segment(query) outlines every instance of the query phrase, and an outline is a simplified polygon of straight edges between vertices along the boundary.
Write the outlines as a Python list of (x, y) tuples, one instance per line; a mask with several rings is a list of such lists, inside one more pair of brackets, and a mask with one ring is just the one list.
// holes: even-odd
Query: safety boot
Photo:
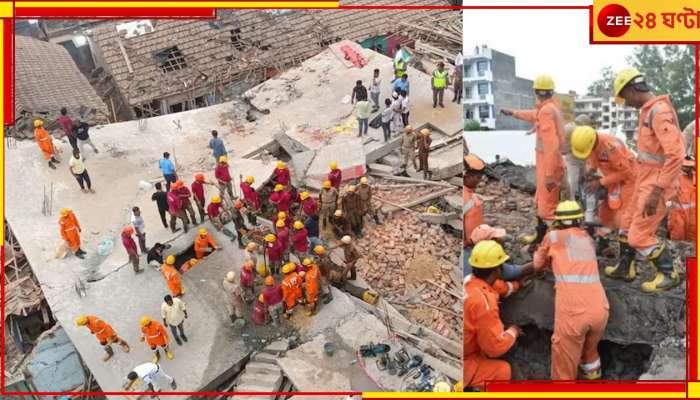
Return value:
[(626, 238), (621, 237), (618, 239), (620, 247), (620, 258), (618, 264), (614, 266), (609, 266), (604, 269), (605, 276), (615, 279), (621, 279), (630, 282), (636, 279), (636, 250), (629, 245)]
[(103, 362), (105, 362), (109, 360), (114, 354), (113, 350), (110, 345), (106, 345), (105, 347), (104, 345), (105, 352), (106, 352), (102, 359)]
[(130, 350), (130, 348), (127, 342), (123, 341), (120, 344), (120, 345), (125, 353), (128, 353)]
[(679, 272), (677, 272), (676, 263), (671, 253), (668, 249), (666, 243), (664, 243), (655, 249), (646, 259), (656, 268), (656, 274), (652, 280), (642, 283), (641, 290), (648, 293), (671, 289), (681, 283)]
[(153, 363), (156, 364), (159, 362), (160, 358), (160, 353), (158, 349), (157, 349), (153, 352), (154, 354), (152, 360)]
[(166, 357), (170, 360), (172, 360), (174, 358), (174, 354), (172, 352), (169, 348), (166, 348)]
[(596, 380), (601, 379), (602, 375), (602, 370), (600, 369), (595, 369), (591, 371), (584, 371), (581, 377), (585, 380)]

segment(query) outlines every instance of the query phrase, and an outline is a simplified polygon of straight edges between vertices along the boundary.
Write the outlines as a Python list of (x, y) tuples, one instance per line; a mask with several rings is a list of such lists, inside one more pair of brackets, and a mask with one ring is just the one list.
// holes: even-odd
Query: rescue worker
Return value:
[[(637, 137), (637, 178), (634, 191), (636, 199), (628, 236), (629, 245), (646, 258), (657, 270), (652, 280), (642, 283), (641, 290), (645, 292), (653, 292), (670, 289), (680, 284), (681, 280), (676, 268), (676, 263), (666, 243), (656, 238), (656, 231), (666, 213), (666, 202), (676, 195), (682, 164), (685, 154), (684, 142), (675, 111), (668, 95), (654, 96), (641, 73), (636, 68), (628, 68), (618, 73), (614, 82), (614, 93), (617, 103), (640, 109)], [(630, 263), (630, 272), (626, 274), (616, 272), (620, 265), (606, 269), (606, 275), (632, 275), (631, 270), (635, 263)]]
[(696, 214), (696, 192), (695, 169), (695, 162), (691, 157), (686, 157), (682, 165), (682, 174), (680, 180), (680, 190), (677, 196), (672, 199), (669, 212), (668, 221), (668, 232), (670, 240), (696, 241), (696, 236), (697, 223), (695, 218)]
[(135, 273), (139, 273), (144, 270), (139, 268), (139, 258), (138, 253), (137, 246), (132, 236), (134, 232), (134, 228), (130, 226), (126, 226), (122, 231), (121, 237), (123, 245), (128, 255), (129, 260), (132, 264)]
[(305, 312), (305, 316), (312, 316), (316, 311), (318, 297), (321, 287), (321, 274), (319, 266), (312, 262), (312, 260), (308, 258), (304, 258), (302, 263), (307, 269), (304, 278), (304, 290), (307, 308)]
[(318, 215), (318, 204), (316, 200), (306, 191), (300, 193), (299, 200), (301, 208), (303, 215), (309, 218)]
[(223, 228), (224, 221), (223, 218), (227, 219), (228, 213), (223, 207), (221, 197), (217, 196), (211, 197), (211, 201), (207, 208), (207, 214), (212, 224), (220, 232)]
[(284, 221), (285, 225), (287, 228), (291, 228), (293, 221), (292, 217), (289, 215), (284, 211), (281, 211), (277, 213), (277, 218), (278, 222), (280, 220)]
[(329, 276), (330, 272), (334, 267), (335, 265), (330, 258), (324, 246), (320, 245), (316, 245), (313, 250), (317, 260), (316, 264), (318, 265), (321, 273), (321, 292), (324, 293), (324, 304), (328, 304), (333, 298), (332, 291), (329, 284)]
[(85, 252), (80, 247), (81, 243), (80, 238), (81, 227), (74, 213), (69, 208), (61, 208), (59, 215), (59, 227), (61, 236), (75, 256), (81, 259), (84, 259)]
[(397, 44), (394, 56), (394, 62), (393, 66), (394, 72), (394, 80), (402, 78), (406, 74), (407, 66), (406, 62), (402, 56), (402, 50), (400, 44)]
[(494, 241), (486, 240), (476, 244), (468, 260), (474, 272), (465, 279), (464, 290), (465, 295), (463, 311), (463, 383), (465, 387), (483, 389), (485, 382), (493, 380), (509, 381), (511, 377), (511, 370), (509, 362), (495, 358), (501, 356), (512, 348), (518, 336), (522, 334), (521, 329), (514, 325), (505, 330), (499, 315), (499, 295), (492, 285), (501, 277), (502, 266), (509, 258), (499, 244)]
[(237, 319), (243, 320), (243, 310), (245, 303), (243, 296), (243, 292), (240, 286), (236, 281), (236, 276), (234, 271), (229, 271), (226, 275), (222, 283), (223, 288), (230, 308), (229, 315), (232, 324), (236, 323)]
[(196, 258), (200, 260), (214, 251), (218, 250), (217, 243), (205, 228), (200, 228), (198, 233), (198, 237), (194, 240), (194, 249)]
[(415, 152), (417, 144), (416, 135), (411, 126), (409, 125), (404, 127), (404, 134), (401, 140), (401, 153), (403, 157), (403, 167), (407, 169), (410, 161), (412, 163), (414, 170), (419, 171), (418, 166), (416, 162), (416, 156)]
[(158, 347), (162, 347), (166, 353), (166, 357), (171, 360), (175, 357), (169, 347), (169, 336), (164, 326), (147, 316), (143, 316), (140, 321), (140, 324), (142, 335), (139, 341), (144, 342), (144, 340), (154, 353), (153, 360), (153, 364), (158, 364), (160, 357), (160, 353)]
[(261, 294), (267, 307), (273, 326), (278, 326), (280, 321), (280, 317), (283, 311), (283, 294), (281, 285), (276, 285), (274, 277), (270, 275), (264, 278), (265, 288)]
[(471, 250), (475, 243), (471, 241), (471, 235), (474, 229), (483, 223), (483, 218), (482, 201), (474, 192), (482, 180), (485, 169), (485, 164), (480, 158), (471, 153), (464, 156), (463, 163), (464, 169), (463, 182), (463, 272), (465, 277), (472, 272), (468, 262)]
[(274, 170), (271, 176), (271, 180), (273, 183), (281, 185), (285, 187), (290, 184), (290, 172), (285, 163), (281, 161), (278, 161)]
[(187, 261), (180, 266), (180, 271), (181, 273), (185, 273), (194, 267), (199, 261), (199, 260), (195, 258), (191, 258), (191, 259)]
[(264, 239), (265, 241), (265, 251), (267, 255), (268, 265), (272, 274), (278, 274), (282, 263), (282, 254), (283, 248), (282, 244), (278, 241), (276, 235), (272, 234), (267, 234)]
[(359, 196), (360, 204), (360, 218), (363, 219), (365, 215), (370, 215), (374, 220), (375, 224), (379, 225), (380, 224), (377, 211), (372, 204), (372, 188), (369, 184), (369, 180), (365, 177), (361, 177), (359, 186), (357, 190)]
[(130, 348), (127, 342), (118, 336), (114, 330), (109, 324), (95, 316), (83, 315), (77, 318), (75, 322), (78, 327), (82, 326), (86, 326), (103, 347), (106, 353), (102, 360), (105, 362), (109, 360), (114, 354), (111, 344), (114, 343), (120, 345), (125, 353), (129, 352)]
[(562, 180), (565, 175), (564, 160), (562, 154), (566, 151), (564, 145), (564, 128), (563, 117), (559, 107), (553, 98), (555, 86), (552, 78), (542, 74), (536, 78), (533, 84), (533, 89), (537, 100), (536, 109), (532, 110), (518, 110), (502, 109), (501, 113), (508, 116), (527, 121), (532, 123), (536, 132), (535, 160), (536, 180), (536, 190), (535, 197), (537, 208), (537, 223), (535, 235), (526, 236), (525, 241), (531, 245), (530, 250), (533, 251), (543, 238), (549, 226), (554, 221), (554, 212), (559, 201)]
[(212, 184), (205, 180), (204, 174), (195, 174), (195, 181), (191, 185), (192, 194), (200, 216), (201, 222), (204, 222), (206, 213), (205, 210), (205, 195), (204, 184)]
[(296, 304), (302, 300), (302, 281), (298, 274), (295, 271), (296, 267), (294, 263), (286, 263), (282, 269), (282, 273), (285, 274), (282, 283), (282, 288), (285, 310), (284, 317), (288, 319), (291, 317)]
[(576, 201), (562, 201), (555, 211), (555, 223), (538, 248), (533, 257), (534, 267), (536, 272), (550, 266), (555, 279), (555, 320), (551, 351), (552, 356), (551, 380), (574, 380), (578, 378), (578, 369), (580, 365), (584, 379), (598, 379), (602, 376), (600, 358), (597, 348), (607, 325), (609, 305), (605, 292), (600, 280), (594, 242), (581, 226), (584, 217), (583, 211)]
[(176, 191), (176, 185), (172, 185), (171, 189), (167, 195), (168, 209), (170, 216), (170, 227), (172, 232), (175, 233), (176, 231), (176, 218), (180, 218), (183, 224), (184, 232), (187, 233), (189, 229), (189, 221), (185, 213), (181, 199)]
[(56, 152), (50, 133), (43, 128), (43, 121), (39, 119), (35, 119), (33, 124), (34, 126), (34, 131), (35, 139), (39, 147), (43, 154), (44, 158), (48, 163), (48, 166), (53, 169), (57, 169), (54, 163), (60, 163), (60, 161), (55, 158)]
[(269, 198), (270, 203), (274, 204), (278, 212), (288, 212), (291, 205), (291, 193), (285, 190), (285, 186), (278, 184), (276, 184), (273, 191)]
[(254, 266), (253, 262), (247, 261), (240, 267), (240, 286), (243, 293), (243, 297), (246, 302), (251, 302), (254, 298), (254, 273), (253, 275)]
[(261, 202), (259, 193), (255, 190), (252, 186), (255, 181), (253, 176), (247, 176), (244, 182), (241, 182), (240, 187), (243, 194), (245, 203), (246, 203), (247, 217), (250, 224), (257, 226), (257, 216), (260, 211), (261, 207)]
[(304, 227), (304, 223), (300, 221), (295, 221), (293, 226), (294, 228), (294, 232), (291, 238), (293, 244), (294, 250), (295, 255), (301, 260), (305, 258), (309, 249), (308, 230)]
[(162, 265), (160, 270), (172, 295), (175, 297), (178, 297), (183, 295), (185, 291), (182, 285), (181, 279), (180, 275), (174, 266), (175, 258), (172, 254), (166, 257), (166, 262)]
[[(259, 266), (258, 259), (258, 246), (253, 240), (246, 245), (244, 252), (244, 257), (246, 262), (251, 261), (256, 268)], [(266, 275), (261, 273), (262, 276)]]
[(276, 231), (277, 241), (281, 247), (282, 255), (283, 260), (287, 261), (289, 258), (289, 248), (290, 236), (289, 229), (285, 224), (284, 220), (278, 220), (275, 225), (276, 227)]
[(356, 185), (347, 185), (345, 193), (341, 198), (341, 207), (344, 215), (347, 218), (353, 232), (357, 236), (362, 236), (362, 220), (360, 198), (356, 191)]
[(340, 239), (344, 236), (353, 234), (352, 227), (349, 220), (345, 216), (342, 210), (338, 209), (335, 212), (333, 217), (331, 221), (331, 227), (336, 239)]
[(359, 252), (353, 243), (352, 237), (348, 235), (342, 237), (340, 246), (343, 250), (346, 273), (349, 272), (349, 280), (356, 280), (356, 265), (360, 258)]
[(431, 130), (425, 128), (420, 131), (420, 135), (417, 139), (418, 154), (419, 160), (419, 169), (416, 171), (423, 171), (423, 179), (432, 179), (432, 173), (430, 170), (428, 160), (429, 156), (430, 146), (432, 142), (431, 136)]
[(263, 326), (267, 323), (268, 311), (267, 307), (264, 301), (264, 297), (261, 293), (253, 304), (251, 315), (251, 318), (254, 323), (259, 326)]
[(190, 221), (193, 225), (197, 225), (196, 215), (192, 206), (191, 199), (192, 195), (190, 191), (186, 186), (183, 181), (177, 180), (173, 186), (173, 188), (176, 192), (181, 201), (181, 207), (189, 216)]
[(232, 202), (235, 198), (232, 189), (232, 178), (230, 174), (228, 162), (228, 157), (224, 155), (219, 157), (218, 161), (219, 161), (215, 169), (215, 177), (216, 177), (221, 198), (225, 198), (225, 193), (228, 193)]
[(332, 186), (330, 180), (323, 181), (323, 188), (319, 194), (319, 200), (321, 204), (320, 215), (320, 229), (322, 234), (329, 229), (330, 220), (333, 213), (336, 210), (338, 201), (339, 194), (338, 189)]
[[(613, 136), (596, 132), (591, 126), (580, 126), (575, 129), (571, 136), (571, 154), (578, 159), (586, 160), (586, 193), (591, 197), (601, 186), (607, 190), (607, 197), (598, 207), (600, 220), (604, 226), (610, 229), (619, 229), (618, 237), (620, 253), (619, 267), (609, 270), (612, 277), (634, 280), (634, 276), (627, 276), (631, 265), (635, 261), (636, 251), (629, 246), (627, 236), (634, 208), (635, 198), (636, 164), (635, 156), (620, 139)], [(604, 175), (599, 178), (595, 175), (596, 171), (600, 171)]]
[(444, 92), (446, 88), (449, 84), (449, 73), (445, 70), (443, 62), (439, 62), (436, 69), (433, 73), (431, 78), (431, 82), (433, 97), (433, 108), (437, 108), (438, 103), (440, 107), (444, 108), (443, 102)]
[[(244, 246), (242, 239), (247, 231), (247, 229), (243, 215), (244, 210), (243, 209), (244, 205), (242, 201), (236, 200), (234, 203), (234, 208), (231, 213), (231, 219), (234, 224), (236, 232), (236, 239), (238, 243), (238, 247), (243, 250)], [(225, 234), (228, 231), (224, 231)], [(230, 240), (233, 241), (233, 238)]]
[(342, 170), (339, 169), (336, 161), (329, 163), (330, 171), (327, 176), (327, 180), (330, 181), (332, 186), (338, 190), (340, 190), (340, 185), (342, 181)]

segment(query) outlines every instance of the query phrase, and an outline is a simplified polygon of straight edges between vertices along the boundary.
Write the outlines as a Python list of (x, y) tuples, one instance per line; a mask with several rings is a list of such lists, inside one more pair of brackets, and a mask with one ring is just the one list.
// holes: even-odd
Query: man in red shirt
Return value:
[(329, 180), (330, 181), (332, 186), (339, 190), (340, 190), (340, 186), (342, 179), (342, 172), (338, 167), (336, 162), (332, 162), (331, 164), (330, 162), (330, 168), (331, 170), (328, 175), (327, 180)]
[(219, 232), (223, 229), (223, 224), (221, 219), (222, 213), (227, 213), (227, 211), (222, 209), (222, 202), (220, 196), (216, 196), (212, 198), (210, 203), (207, 208), (207, 213), (211, 222)]
[(200, 216), (202, 222), (204, 222), (205, 216), (206, 215), (205, 208), (205, 196), (204, 185), (207, 184), (211, 185), (212, 183), (206, 181), (203, 174), (195, 174), (195, 181), (191, 185), (192, 192), (194, 200), (197, 206)]
[(185, 186), (183, 181), (177, 180), (173, 186), (173, 188), (176, 192), (181, 201), (181, 209), (186, 212), (189, 217), (190, 221), (193, 225), (197, 225), (196, 215), (192, 206), (190, 198), (192, 197), (190, 190)]
[(61, 126), (65, 134), (68, 138), (70, 144), (74, 152), (79, 150), (77, 143), (77, 138), (73, 130), (74, 130), (73, 123), (70, 117), (67, 116), (67, 110), (64, 106), (60, 111), (61, 115), (58, 117), (57, 121)]
[(317, 200), (310, 196), (309, 192), (303, 191), (299, 196), (299, 198), (303, 214), (308, 217), (312, 217), (318, 215), (318, 205)]
[(276, 165), (276, 169), (272, 172), (271, 180), (275, 183), (287, 187), (290, 183), (290, 172), (285, 163), (280, 160)]
[(139, 268), (139, 259), (138, 255), (137, 246), (131, 235), (134, 233), (134, 227), (128, 226), (123, 229), (121, 237), (124, 246), (127, 252), (129, 259), (133, 266), (134, 272), (137, 273), (141, 272), (144, 270)]
[(184, 232), (187, 233), (188, 231), (188, 220), (182, 207), (182, 201), (178, 195), (176, 191), (174, 184), (173, 186), (167, 195), (168, 208), (170, 215), (170, 227), (173, 233), (176, 232), (176, 218), (180, 218), (182, 220), (184, 227)]
[(275, 225), (276, 225), (276, 230), (277, 240), (282, 250), (282, 257), (284, 260), (288, 260), (289, 242), (290, 237), (289, 228), (285, 224), (285, 220), (278, 220)]
[(259, 194), (252, 186), (255, 180), (253, 176), (247, 176), (244, 182), (241, 182), (240, 186), (246, 203), (247, 217), (249, 222), (253, 225), (257, 225), (257, 215), (259, 212), (261, 207), (261, 203)]
[(269, 234), (265, 236), (265, 251), (267, 255), (270, 270), (273, 275), (279, 274), (280, 269), (282, 261), (282, 246), (280, 242), (274, 234)]
[(215, 169), (215, 176), (217, 180), (220, 193), (220, 195), (223, 199), (225, 196), (225, 191), (229, 194), (231, 201), (235, 198), (232, 191), (232, 180), (229, 169), (228, 160), (228, 156), (219, 156), (219, 162)]
[(267, 307), (273, 326), (279, 326), (280, 317), (283, 311), (283, 307), (282, 303), (283, 295), (281, 285), (276, 285), (274, 277), (269, 274), (265, 279), (265, 283), (266, 287), (261, 294)]
[(295, 221), (294, 226), (294, 232), (292, 236), (292, 241), (294, 246), (294, 250), (299, 260), (303, 260), (307, 255), (309, 248), (308, 231), (304, 226), (303, 222), (299, 221)]

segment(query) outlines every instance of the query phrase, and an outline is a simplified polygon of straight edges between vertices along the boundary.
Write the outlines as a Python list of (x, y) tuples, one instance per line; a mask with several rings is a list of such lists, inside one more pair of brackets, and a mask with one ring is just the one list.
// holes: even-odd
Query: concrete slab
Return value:
[(373, 140), (369, 142), (364, 145), (366, 162), (369, 163), (373, 163), (399, 149), (402, 141), (401, 135), (396, 137), (391, 139), (387, 142), (383, 142), (383, 140)]
[(81, 390), (85, 380), (85, 376), (78, 353), (68, 337), (65, 331), (60, 325), (44, 334), (38, 339), (36, 346), (28, 357), (26, 364), (26, 370), (31, 381), (36, 390), (42, 392), (63, 392), (75, 390)]
[(292, 320), (291, 320), (295, 327), (299, 328), (300, 335), (305, 339), (309, 339), (329, 329), (333, 329), (343, 321), (352, 317), (357, 310), (357, 307), (348, 294), (332, 287), (333, 301), (328, 304), (320, 304), (318, 311), (313, 317), (306, 317), (300, 312), (296, 312)]
[(307, 183), (314, 182), (320, 186), (327, 177), (329, 170), (329, 164), (335, 161), (342, 172), (343, 181), (359, 178), (365, 174), (365, 166), (366, 162), (363, 145), (361, 139), (353, 139), (341, 144), (332, 144), (317, 150), (314, 158), (306, 172), (307, 178)]
[(288, 352), (285, 357), (278, 360), (280, 367), (298, 390), (302, 392), (317, 391), (351, 391), (352, 387), (347, 367), (341, 368), (341, 360), (351, 358), (353, 354), (346, 350), (339, 349), (333, 357), (329, 357), (324, 353), (323, 346), (328, 341), (324, 335), (317, 335), (314, 339)]

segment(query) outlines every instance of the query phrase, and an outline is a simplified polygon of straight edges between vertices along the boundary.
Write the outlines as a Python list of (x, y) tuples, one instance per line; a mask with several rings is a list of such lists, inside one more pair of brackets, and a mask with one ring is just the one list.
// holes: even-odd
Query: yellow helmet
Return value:
[(325, 180), (323, 183), (323, 188), (327, 189), (331, 188), (331, 182), (329, 180)]
[(43, 121), (40, 119), (36, 119), (33, 124), (35, 128), (39, 127), (43, 125)]
[(233, 271), (229, 271), (226, 275), (226, 280), (229, 282), (234, 282), (235, 278), (235, 272)]
[(88, 323), (88, 319), (87, 316), (83, 315), (80, 315), (75, 321), (76, 325), (79, 326), (84, 326)]
[(338, 209), (334, 212), (334, 215), (337, 217), (341, 217), (343, 214), (342, 210)]
[(624, 104), (624, 99), (619, 95), (622, 91), (628, 84), (633, 82), (636, 83), (644, 81), (644, 77), (638, 69), (632, 67), (621, 70), (616, 76), (613, 85), (613, 94), (615, 97), (615, 103), (620, 104)]
[(151, 323), (151, 319), (147, 316), (143, 316), (140, 320), (140, 326), (143, 327), (144, 327)]
[(224, 155), (223, 155), (219, 157), (218, 161), (221, 163), (227, 163), (228, 161), (228, 157)]
[(262, 263), (261, 263), (257, 265), (256, 269), (258, 273), (261, 277), (267, 277), (268, 275), (266, 264)]
[(213, 198), (212, 196), (211, 202), (217, 204), (221, 203), (222, 199), (218, 196), (214, 196)]
[(282, 211), (279, 211), (278, 214), (278, 219), (281, 219), (286, 220), (287, 215), (286, 212)]
[(322, 246), (320, 245), (318, 245), (314, 247), (314, 253), (318, 255), (322, 255), (326, 253), (326, 249)]
[(540, 75), (535, 78), (533, 85), (533, 90), (555, 90), (555, 85), (553, 79), (548, 75)]
[(277, 228), (281, 228), (285, 227), (286, 223), (285, 225), (285, 220), (281, 220), (281, 219), (277, 221), (275, 225)]
[(425, 136), (432, 134), (431, 133), (431, 131), (429, 129), (425, 128), (420, 131), (420, 133)]
[(433, 388), (433, 392), (451, 392), (451, 385), (446, 382), (442, 381), (440, 381), (435, 384)]
[(273, 234), (267, 234), (264, 239), (265, 241), (270, 243), (275, 241), (276, 240), (276, 236)]
[(567, 200), (559, 203), (556, 208), (555, 213), (555, 220), (560, 221), (578, 219), (583, 218), (584, 214), (578, 202), (571, 200)]
[(571, 135), (570, 143), (572, 154), (577, 158), (583, 160), (589, 157), (595, 145), (597, 138), (596, 130), (589, 126), (580, 126), (575, 128)]
[(312, 264), (313, 263), (311, 259), (307, 258), (304, 258), (302, 262), (302, 263), (304, 266), (308, 266)]
[(60, 211), (59, 215), (62, 217), (66, 217), (70, 213), (70, 209), (66, 208), (62, 208)]
[(245, 181), (246, 181), (247, 184), (251, 184), (254, 183), (255, 180), (253, 176), (247, 176)]
[(349, 192), (355, 192), (356, 188), (355, 185), (348, 185), (346, 190)]
[(169, 265), (174, 265), (175, 261), (175, 256), (171, 255), (170, 255), (166, 257), (166, 264)]
[(454, 391), (457, 392), (463, 392), (464, 390), (464, 386), (462, 381), (458, 381), (454, 386)]
[(310, 194), (306, 191), (302, 192), (301, 192), (300, 196), (301, 200), (305, 200), (310, 197)]
[(337, 168), (337, 162), (334, 161), (329, 164), (331, 170), (336, 170)]
[(509, 258), (502, 247), (498, 242), (491, 240), (486, 240), (478, 242), (473, 248), (469, 260), (469, 264), (474, 268), (485, 269), (494, 268), (499, 266), (506, 262)]
[(360, 180), (361, 185), (362, 184), (366, 184), (364, 185), (368, 184), (368, 179), (366, 177), (362, 177)]
[(200, 228), (198, 232), (200, 236), (206, 236), (207, 234), (207, 230), (204, 228)]
[(279, 169), (284, 169), (285, 167), (285, 163), (281, 161), (278, 161), (276, 165), (276, 168)]
[(274, 192), (279, 192), (284, 190), (284, 186), (280, 184), (276, 184), (274, 188)]
[(296, 269), (296, 265), (294, 263), (288, 262), (290, 263), (286, 263), (282, 268), (282, 273), (284, 273), (286, 274), (291, 272), (295, 270)]
[(304, 228), (304, 226), (303, 222), (299, 221), (295, 221), (293, 227), (298, 230), (300, 230)]

